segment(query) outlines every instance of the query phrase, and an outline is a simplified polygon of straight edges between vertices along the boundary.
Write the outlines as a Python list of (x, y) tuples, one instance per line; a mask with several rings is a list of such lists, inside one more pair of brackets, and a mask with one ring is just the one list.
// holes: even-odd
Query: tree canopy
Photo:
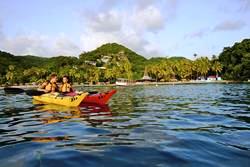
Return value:
[(222, 70), (225, 79), (241, 80), (245, 80), (250, 79), (250, 39), (244, 39), (243, 41), (239, 43), (237, 42), (231, 47), (226, 47), (224, 48), (222, 53), (219, 56), (219, 60), (223, 66), (223, 70)]
[(239, 43), (235, 43), (232, 47), (225, 47), (222, 53), (219, 54), (218, 59), (214, 54), (211, 60), (206, 57), (201, 57), (194, 53), (195, 60), (190, 60), (184, 57), (156, 57), (148, 59), (121, 45), (114, 43), (105, 44), (94, 50), (89, 52), (84, 52), (77, 57), (61, 56), (48, 58), (29, 55), (23, 56), (16, 56), (10, 53), (0, 51), (0, 83), (2, 84), (7, 82), (12, 83), (17, 83), (38, 82), (47, 79), (51, 73), (57, 73), (60, 77), (65, 75), (69, 76), (72, 82), (83, 83), (81, 82), (95, 83), (100, 81), (105, 82), (113, 82), (118, 78), (125, 78), (133, 80), (141, 79), (145, 69), (152, 78), (158, 81), (185, 80), (196, 79), (199, 77), (206, 77), (209, 75), (220, 75), (225, 79), (242, 80), (246, 80), (250, 79), (250, 39), (246, 39)]

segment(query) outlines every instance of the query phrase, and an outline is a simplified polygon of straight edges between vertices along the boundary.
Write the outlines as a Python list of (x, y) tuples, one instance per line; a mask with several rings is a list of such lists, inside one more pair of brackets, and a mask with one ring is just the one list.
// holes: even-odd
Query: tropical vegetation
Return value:
[(92, 51), (82, 53), (77, 57), (62, 56), (47, 58), (49, 57), (39, 57), (30, 55), (22, 56), (15, 56), (6, 52), (0, 51), (0, 84), (8, 83), (11, 84), (20, 84), (36, 82), (41, 82), (49, 77), (50, 73), (57, 73), (61, 77), (65, 75), (69, 76), (72, 82), (95, 84), (99, 82), (106, 82), (111, 83), (115, 82), (117, 78), (126, 78), (130, 80), (134, 80), (141, 79), (145, 70), (149, 76), (158, 81), (190, 80), (200, 78), (205, 78), (209, 75), (221, 76), (225, 79), (240, 80), (246, 80), (250, 79), (250, 39), (246, 39), (239, 43), (235, 43), (232, 47), (225, 47), (218, 57), (214, 56), (210, 59), (206, 56), (200, 56), (194, 53), (194, 61), (183, 57), (156, 57), (149, 59), (144, 58), (144, 57), (121, 45), (114, 43), (105, 44), (98, 48)]
[(250, 39), (245, 39), (241, 42), (237, 42), (231, 47), (226, 47), (224, 48), (222, 53), (219, 56), (219, 60), (223, 67), (222, 73), (224, 74), (224, 78), (226, 79), (239, 80), (246, 80), (250, 79)]

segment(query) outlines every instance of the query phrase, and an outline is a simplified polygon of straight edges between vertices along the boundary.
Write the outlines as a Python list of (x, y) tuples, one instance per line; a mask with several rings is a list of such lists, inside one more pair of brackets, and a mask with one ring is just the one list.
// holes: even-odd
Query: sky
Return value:
[(181, 56), (193, 59), (194, 52), (200, 56), (207, 56), (218, 55), (227, 46), (232, 46), (235, 42), (239, 42), (246, 38), (250, 38), (250, 0), (71, 0), (73, 1), (65, 0), (0, 0), (0, 50), (9, 52), (18, 55), (34, 55), (47, 57), (63, 55), (70, 56), (78, 56), (80, 53), (93, 50), (103, 44), (116, 42), (125, 46), (131, 49), (147, 58), (163, 56)]

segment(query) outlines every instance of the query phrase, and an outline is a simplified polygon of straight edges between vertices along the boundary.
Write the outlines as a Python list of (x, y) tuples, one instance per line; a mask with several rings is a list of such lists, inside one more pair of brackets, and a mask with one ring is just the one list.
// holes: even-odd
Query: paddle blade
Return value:
[(39, 96), (43, 94), (45, 94), (45, 92), (36, 90), (26, 90), (25, 93), (30, 96)]
[(19, 94), (24, 92), (24, 90), (20, 88), (19, 88), (5, 87), (4, 90), (6, 94)]

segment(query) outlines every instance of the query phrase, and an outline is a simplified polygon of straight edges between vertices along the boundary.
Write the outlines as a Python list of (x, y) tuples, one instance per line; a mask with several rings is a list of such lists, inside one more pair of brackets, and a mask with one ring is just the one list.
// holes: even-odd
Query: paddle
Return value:
[(36, 90), (25, 90), (25, 93), (30, 96), (39, 96), (46, 93), (47, 92)]
[[(6, 94), (18, 94), (25, 93), (30, 96), (39, 96), (46, 93), (46, 92), (33, 89), (27, 90), (21, 89), (21, 88), (5, 87), (4, 90)], [(91, 94), (96, 94), (99, 92), (95, 91), (92, 91), (87, 93)]]
[(4, 90), (6, 94), (19, 94), (24, 92), (24, 90), (19, 88), (17, 88), (5, 87)]
[(37, 96), (41, 95), (45, 93), (44, 91), (35, 90), (35, 89), (26, 90), (19, 88), (5, 87), (4, 90), (6, 94), (18, 94), (25, 93), (30, 96)]

